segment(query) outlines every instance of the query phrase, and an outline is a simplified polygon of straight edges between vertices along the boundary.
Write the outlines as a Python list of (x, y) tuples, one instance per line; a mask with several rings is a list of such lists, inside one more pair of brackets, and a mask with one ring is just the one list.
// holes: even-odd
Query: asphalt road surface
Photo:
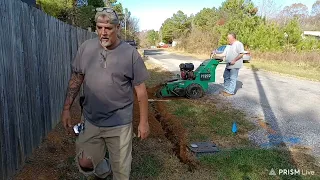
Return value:
[[(206, 96), (206, 98), (220, 98), (224, 101), (229, 102), (236, 108), (244, 110), (250, 119), (256, 124), (258, 128), (250, 133), (249, 138), (254, 142), (258, 144), (262, 147), (273, 147), (281, 143), (285, 143), (287, 147), (298, 146), (302, 146), (306, 148), (310, 148), (313, 155), (320, 156), (320, 82), (314, 82), (263, 71), (255, 71), (245, 67), (240, 70), (237, 85), (237, 92), (235, 96), (229, 97), (224, 97), (218, 94), (223, 88), (223, 73), (225, 65), (218, 65), (216, 72), (216, 82), (211, 84)], [(173, 53), (151, 49), (145, 51), (145, 55), (149, 57), (149, 60), (162, 66), (168, 70), (174, 72), (175, 74), (179, 73), (179, 63), (194, 63), (195, 68), (199, 66), (202, 60), (191, 57), (179, 55)], [(262, 124), (267, 124), (270, 128), (265, 128)]]

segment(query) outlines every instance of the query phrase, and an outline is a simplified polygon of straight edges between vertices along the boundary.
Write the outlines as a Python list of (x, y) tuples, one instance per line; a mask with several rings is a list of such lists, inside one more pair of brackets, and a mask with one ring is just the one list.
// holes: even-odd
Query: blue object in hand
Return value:
[(234, 133), (236, 133), (238, 129), (237, 130), (237, 126), (236, 122), (233, 122), (232, 131)]

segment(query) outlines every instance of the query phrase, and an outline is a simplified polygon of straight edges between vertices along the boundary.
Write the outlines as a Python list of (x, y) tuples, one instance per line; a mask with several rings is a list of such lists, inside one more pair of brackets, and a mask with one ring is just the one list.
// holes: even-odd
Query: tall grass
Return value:
[(253, 51), (251, 52), (254, 59), (260, 60), (264, 60), (273, 61), (276, 63), (282, 62), (292, 64), (293, 66), (302, 67), (307, 67), (320, 68), (320, 50), (316, 50), (314, 51), (294, 52), (265, 52)]
[(320, 81), (320, 51), (290, 52), (265, 52), (263, 53), (255, 51), (256, 52), (252, 52), (252, 60), (249, 67), (252, 67), (280, 73), (285, 74), (292, 75), (297, 77), (306, 78), (312, 80)]

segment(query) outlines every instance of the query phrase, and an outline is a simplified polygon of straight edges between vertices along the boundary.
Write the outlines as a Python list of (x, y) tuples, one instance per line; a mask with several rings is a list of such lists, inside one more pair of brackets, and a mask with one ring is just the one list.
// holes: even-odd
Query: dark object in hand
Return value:
[(81, 109), (82, 110), (83, 109), (83, 105), (85, 98), (84, 96), (80, 96), (80, 100), (79, 101)]

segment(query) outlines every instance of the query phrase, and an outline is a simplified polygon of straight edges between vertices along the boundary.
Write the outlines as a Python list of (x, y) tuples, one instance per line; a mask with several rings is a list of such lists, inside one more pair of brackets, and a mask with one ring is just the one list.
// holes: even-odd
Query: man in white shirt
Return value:
[(226, 54), (226, 62), (228, 63), (226, 66), (223, 77), (224, 77), (224, 91), (222, 92), (224, 96), (230, 96), (235, 94), (236, 84), (238, 78), (238, 74), (240, 69), (243, 65), (243, 61), (244, 47), (242, 43), (236, 39), (236, 34), (234, 33), (229, 33), (228, 36), (228, 42), (230, 46), (227, 51)]

